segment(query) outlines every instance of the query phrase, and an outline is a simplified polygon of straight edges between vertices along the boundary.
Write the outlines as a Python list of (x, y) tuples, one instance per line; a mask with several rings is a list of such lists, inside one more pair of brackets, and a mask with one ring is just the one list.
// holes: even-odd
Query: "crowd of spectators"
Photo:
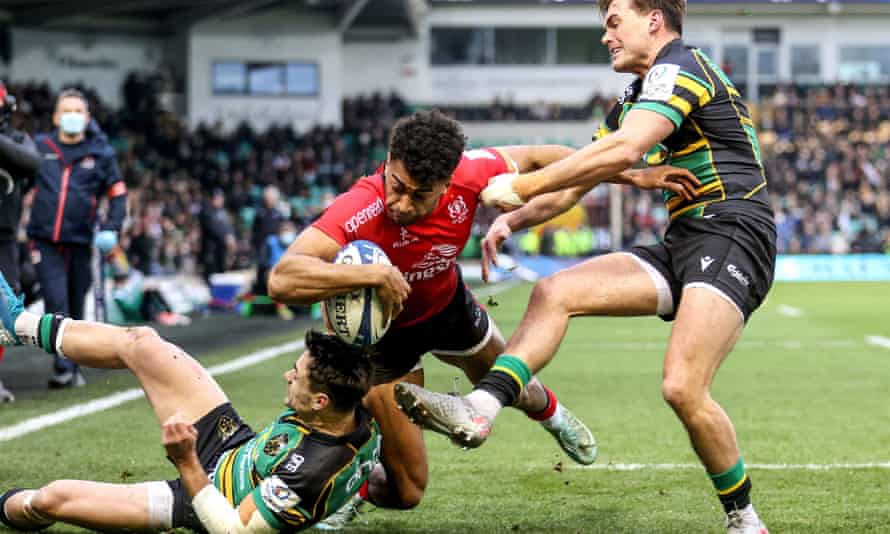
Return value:
[[(225, 269), (251, 267), (277, 220), (292, 220), (298, 230), (310, 222), (342, 191), (385, 159), (388, 128), (410, 109), (397, 94), (363, 96), (343, 101), (343, 125), (319, 125), (301, 133), (286, 125), (258, 131), (246, 123), (227, 133), (220, 124), (201, 124), (191, 129), (181, 117), (167, 110), (158, 99), (166, 82), (163, 76), (132, 75), (122, 89), (125, 105), (119, 111), (108, 108), (90, 88), (81, 88), (88, 97), (92, 115), (114, 143), (130, 192), (129, 221), (121, 240), (131, 265), (150, 275), (177, 272), (207, 275)], [(842, 85), (812, 89), (782, 87), (752, 108), (757, 122), (779, 234), (778, 246), (781, 253), (883, 252), (890, 247), (890, 91), (887, 87), (858, 88)], [(551, 105), (523, 106), (502, 102), (479, 108), (443, 108), (460, 120), (591, 120), (607, 111), (611, 102), (596, 96), (579, 109)], [(669, 221), (657, 194), (641, 193), (625, 187), (623, 245), (654, 242)], [(46, 84), (11, 85), (11, 91), (21, 103), (17, 119), (22, 128), (32, 132), (50, 130), (54, 95)], [(593, 192), (584, 202), (590, 224), (597, 228), (595, 249), (608, 248), (608, 198), (605, 189)], [(273, 186), (275, 199), (269, 200), (268, 186)]]

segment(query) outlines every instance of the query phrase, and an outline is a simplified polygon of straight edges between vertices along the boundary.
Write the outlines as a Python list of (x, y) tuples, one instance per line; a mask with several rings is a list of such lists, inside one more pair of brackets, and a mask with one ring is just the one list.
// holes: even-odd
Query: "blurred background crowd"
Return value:
[[(171, 81), (163, 73), (130, 75), (122, 87), (124, 107), (112, 110), (88, 87), (79, 87), (89, 98), (92, 115), (113, 142), (129, 191), (129, 217), (120, 241), (131, 266), (149, 275), (181, 272), (203, 275), (255, 265), (269, 236), (279, 233), (286, 239), (310, 222), (341, 192), (385, 160), (388, 131), (395, 119), (412, 111), (398, 94), (376, 94), (344, 100), (342, 125), (319, 125), (305, 132), (279, 125), (260, 132), (246, 124), (227, 134), (219, 124), (201, 124), (192, 130), (180, 116), (165, 111), (157, 97)], [(839, 85), (811, 88), (783, 86), (751, 108), (757, 122), (778, 228), (780, 253), (890, 252), (890, 91), (885, 85), (865, 88)], [(478, 108), (441, 108), (461, 120), (588, 120), (601, 118), (611, 105), (611, 100), (594, 96), (586, 106), (572, 107), (544, 104), (525, 106), (500, 101)], [(605, 188), (591, 193), (583, 202), (581, 218), (585, 243), (574, 248), (554, 246), (549, 228), (538, 240), (522, 249), (571, 255), (609, 248), (608, 197)], [(657, 195), (625, 188), (623, 206), (623, 245), (654, 242), (669, 221)], [(9, 88), (20, 104), (15, 120), (18, 127), (32, 133), (50, 130), (55, 95), (45, 83), (17, 84)], [(493, 214), (484, 213), (477, 228), (480, 235)], [(282, 220), (294, 223), (282, 230)]]

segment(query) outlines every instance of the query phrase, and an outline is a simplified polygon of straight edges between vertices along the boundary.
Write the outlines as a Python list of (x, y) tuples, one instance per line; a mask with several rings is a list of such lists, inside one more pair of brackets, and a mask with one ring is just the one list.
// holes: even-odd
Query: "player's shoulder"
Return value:
[(452, 176), (452, 184), (461, 186), (472, 187), (482, 179), (487, 183), (488, 179), (495, 175), (515, 170), (515, 164), (503, 150), (495, 147), (469, 149), (463, 153), (460, 161)]

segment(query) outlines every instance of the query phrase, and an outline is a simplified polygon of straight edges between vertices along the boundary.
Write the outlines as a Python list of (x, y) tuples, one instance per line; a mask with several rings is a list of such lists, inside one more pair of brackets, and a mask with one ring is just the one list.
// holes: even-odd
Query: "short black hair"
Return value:
[(56, 106), (57, 108), (62, 99), (71, 97), (80, 99), (83, 103), (86, 110), (89, 111), (89, 103), (87, 99), (83, 93), (79, 90), (75, 88), (66, 88), (61, 91), (58, 95), (56, 101)]
[(310, 329), (305, 335), (305, 344), (312, 358), (308, 367), (311, 386), (316, 391), (325, 393), (330, 397), (334, 410), (344, 412), (354, 410), (370, 389), (373, 375), (373, 366), (368, 349), (348, 343), (335, 335), (321, 333)]
[(466, 140), (460, 123), (436, 110), (417, 112), (398, 121), (392, 129), (389, 146), (390, 159), (401, 161), (410, 175), (411, 179), (424, 186), (448, 180), (458, 165), (466, 145)]

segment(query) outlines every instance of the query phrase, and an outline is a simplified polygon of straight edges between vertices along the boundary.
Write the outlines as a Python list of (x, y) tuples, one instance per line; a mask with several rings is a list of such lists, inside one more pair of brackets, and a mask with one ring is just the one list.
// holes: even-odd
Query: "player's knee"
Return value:
[(399, 507), (403, 509), (411, 509), (417, 507), (420, 503), (425, 492), (426, 485), (426, 481), (421, 481), (411, 480), (406, 483), (400, 484), (398, 488)]
[(35, 512), (47, 518), (52, 519), (58, 518), (64, 505), (77, 496), (77, 482), (68, 480), (58, 480), (48, 484), (39, 490), (33, 498), (31, 502), (31, 506)]
[(562, 297), (561, 289), (562, 285), (558, 277), (553, 275), (541, 279), (536, 282), (530, 298), (530, 305), (551, 305), (558, 304)]
[(681, 416), (694, 414), (702, 404), (704, 397), (703, 393), (700, 389), (686, 380), (670, 377), (665, 377), (662, 383), (662, 395), (665, 400), (677, 414)]
[(375, 494), (380, 496), (384, 502), (378, 503), (390, 508), (407, 509), (414, 508), (419, 505), (424, 495), (428, 480), (428, 473), (418, 469), (403, 471), (398, 475), (393, 477), (388, 475), (382, 464), (378, 464), (372, 472), (369, 481), (371, 488), (372, 501)]

